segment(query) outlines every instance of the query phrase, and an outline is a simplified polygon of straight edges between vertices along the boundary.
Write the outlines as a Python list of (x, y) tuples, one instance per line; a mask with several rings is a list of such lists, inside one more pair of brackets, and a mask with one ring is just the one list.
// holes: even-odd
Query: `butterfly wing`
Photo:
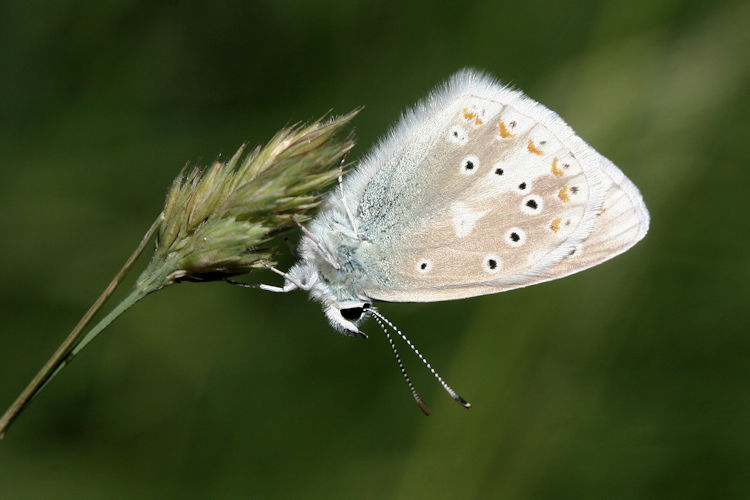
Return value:
[(465, 71), (454, 76), (443, 90), (433, 94), (404, 118), (392, 133), (366, 158), (345, 187), (354, 200), (354, 210), (362, 241), (358, 256), (367, 274), (363, 292), (375, 300), (416, 302), (454, 299), (504, 291), (565, 276), (595, 265), (627, 250), (645, 235), (650, 219), (639, 192), (618, 168), (578, 137), (559, 116), (536, 102), (477, 73)]

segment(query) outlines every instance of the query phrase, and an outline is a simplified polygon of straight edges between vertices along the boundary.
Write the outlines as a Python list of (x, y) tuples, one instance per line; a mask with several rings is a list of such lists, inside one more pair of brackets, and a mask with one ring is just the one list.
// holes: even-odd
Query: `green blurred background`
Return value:
[(358, 145), (353, 158), (363, 155), (405, 108), (459, 68), (469, 65), (487, 70), (560, 113), (584, 138), (618, 165), (641, 189), (652, 216), (651, 233), (630, 252), (592, 270), (559, 281), (499, 295), (448, 303), (383, 305), (381, 310), (414, 339), (448, 381), (475, 405), (469, 413), (452, 402), (413, 357), (402, 351), (415, 382), (434, 412), (425, 419), (412, 400), (384, 340), (371, 321), (369, 341), (339, 337), (304, 293), (280, 296), (215, 284), (182, 284), (148, 297), (114, 324), (29, 407), (0, 444), (0, 498), (730, 498), (750, 498), (750, 353), (748, 307), (749, 180), (750, 3), (628, 0), (560, 2), (369, 3), (343, 0), (323, 2), (3, 2), (0, 6), (0, 120), (2, 244), (0, 248), (0, 406), (8, 406), (114, 274), (159, 211), (168, 185), (186, 161), (205, 163), (234, 151), (241, 142), (262, 143), (284, 124), (366, 105), (356, 122)]

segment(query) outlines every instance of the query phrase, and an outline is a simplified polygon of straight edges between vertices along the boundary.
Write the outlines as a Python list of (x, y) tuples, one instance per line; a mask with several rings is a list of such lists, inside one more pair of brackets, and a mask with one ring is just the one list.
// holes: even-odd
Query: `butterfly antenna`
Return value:
[(338, 180), (341, 199), (345, 209), (348, 218), (354, 232), (355, 237), (359, 239), (358, 231), (358, 227), (352, 213), (349, 208), (347, 202), (344, 190), (343, 181), (343, 165), (346, 158), (346, 153), (342, 158), (339, 167), (339, 173)]
[(402, 374), (408, 385), (413, 397), (425, 415), (429, 416), (431, 412), (424, 402), (419, 394), (416, 390), (410, 378), (407, 373), (397, 349), (397, 348), (390, 334), (378, 316), (374, 316), (375, 321), (379, 324), (381, 328), (384, 332), (388, 340)]
[(425, 365), (446, 391), (453, 399), (467, 409), (471, 409), (471, 404), (465, 400), (448, 385), (426, 359), (405, 335), (386, 318), (375, 310), (371, 309), (368, 312), (388, 325), (402, 338)]

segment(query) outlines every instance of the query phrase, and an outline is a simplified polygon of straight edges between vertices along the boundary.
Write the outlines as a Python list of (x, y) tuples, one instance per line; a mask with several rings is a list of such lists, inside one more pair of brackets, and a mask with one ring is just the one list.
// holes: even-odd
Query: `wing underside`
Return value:
[(464, 74), (407, 118), (373, 156), (365, 167), (378, 172), (361, 182), (356, 212), (367, 244), (360, 249), (360, 257), (372, 283), (363, 292), (375, 300), (420, 302), (454, 299), (499, 292), (565, 276), (598, 264), (628, 249), (644, 236), (648, 227), (648, 213), (637, 189), (615, 166), (580, 139), (556, 114), (519, 93), (472, 74)]

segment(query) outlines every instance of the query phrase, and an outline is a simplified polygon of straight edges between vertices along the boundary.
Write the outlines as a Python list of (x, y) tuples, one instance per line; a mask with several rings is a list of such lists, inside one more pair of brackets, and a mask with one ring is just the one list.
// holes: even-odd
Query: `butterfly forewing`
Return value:
[[(649, 218), (636, 188), (611, 163), (578, 138), (557, 115), (519, 93), (485, 81), (475, 82), (476, 75), (464, 75), (466, 82), (454, 82), (443, 95), (433, 96), (432, 106), (444, 110), (441, 119), (427, 125), (434, 138), (428, 143), (424, 143), (424, 125), (417, 122), (425, 111), (412, 117), (414, 134), (399, 134), (404, 144), (381, 144), (392, 151), (407, 150), (409, 142), (420, 143), (425, 149), (416, 160), (397, 159), (381, 167), (380, 177), (394, 179), (391, 183), (382, 181), (365, 185), (363, 197), (392, 198), (391, 206), (401, 206), (398, 217), (389, 211), (388, 233), (372, 233), (361, 255), (372, 278), (366, 294), (375, 299), (397, 301), (422, 301), (445, 300), (492, 293), (560, 277), (590, 267), (629, 248), (645, 234)], [(372, 224), (360, 210), (364, 229), (385, 224)], [(388, 169), (396, 169), (398, 174), (388, 175)]]

